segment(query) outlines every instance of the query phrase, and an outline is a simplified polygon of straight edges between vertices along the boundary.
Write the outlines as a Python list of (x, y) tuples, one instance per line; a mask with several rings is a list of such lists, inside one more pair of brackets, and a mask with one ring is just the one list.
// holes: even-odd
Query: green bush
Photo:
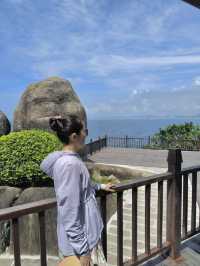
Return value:
[(169, 125), (163, 128), (160, 128), (158, 133), (154, 134), (151, 138), (151, 144), (145, 145), (144, 149), (145, 148), (165, 149), (172, 148), (179, 148), (189, 150), (199, 150), (200, 146), (200, 126), (198, 125), (194, 125), (193, 122), (186, 122), (183, 124), (175, 124)]
[(41, 162), (49, 153), (53, 151), (62, 149), (63, 145), (59, 140), (55, 134), (44, 130), (38, 129), (34, 129), (30, 130), (24, 130), (16, 132), (11, 132), (10, 134), (6, 135), (0, 137), (0, 185), (4, 185), (21, 187), (40, 186), (53, 186), (53, 180), (40, 170), (39, 166)]

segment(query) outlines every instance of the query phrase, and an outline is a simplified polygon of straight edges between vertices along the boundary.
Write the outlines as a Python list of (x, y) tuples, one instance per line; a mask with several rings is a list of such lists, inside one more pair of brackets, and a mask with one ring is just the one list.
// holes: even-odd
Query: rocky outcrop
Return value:
[[(5, 186), (0, 186), (0, 209), (8, 208), (8, 207), (12, 206), (13, 202), (18, 198), (22, 190), (20, 188)], [(9, 225), (8, 221), (0, 221), (0, 254), (5, 251), (7, 245), (9, 245)]]
[[(40, 254), (40, 237), (39, 226), (38, 213), (34, 213), (22, 216), (19, 220), (20, 242), (20, 249), (22, 254), (26, 254), (33, 255)], [(54, 255), (58, 256), (57, 235), (57, 220), (56, 222), (57, 214), (57, 207), (45, 210), (45, 219), (46, 231), (45, 229), (47, 254)], [(55, 193), (54, 188), (48, 187), (50, 188), (44, 187), (32, 187), (26, 189), (22, 192), (20, 196), (15, 202), (13, 206), (41, 200), (47, 198), (55, 198)], [(11, 237), (10, 246), (10, 253), (13, 254), (13, 248), (12, 227), (10, 237)]]
[(19, 103), (14, 113), (13, 126), (13, 131), (19, 131), (25, 129), (30, 129), (35, 128), (44, 129), (50, 131), (49, 122), (49, 118), (55, 116), (60, 115), (64, 117), (69, 114), (74, 114), (78, 115), (87, 127), (87, 119), (85, 110), (80, 101), (79, 98), (74, 90), (71, 85), (70, 82), (64, 79), (56, 77), (52, 77), (48, 79), (29, 85), (22, 95)]
[(9, 134), (11, 129), (11, 126), (9, 121), (6, 115), (1, 111), (0, 112), (0, 136)]

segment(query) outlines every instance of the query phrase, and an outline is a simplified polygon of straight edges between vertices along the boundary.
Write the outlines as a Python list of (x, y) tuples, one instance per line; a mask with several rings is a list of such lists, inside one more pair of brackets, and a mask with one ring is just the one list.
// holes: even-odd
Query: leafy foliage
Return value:
[(145, 148), (151, 147), (152, 148), (179, 148), (192, 150), (199, 149), (200, 145), (200, 126), (198, 125), (194, 125), (193, 122), (185, 122), (184, 124), (180, 124), (176, 125), (176, 124), (169, 125), (164, 128), (160, 128), (159, 132), (154, 135), (151, 139), (151, 143), (150, 145), (146, 145)]
[(42, 160), (51, 152), (55, 150), (59, 150), (64, 146), (59, 140), (56, 135), (47, 131), (39, 129), (33, 129), (31, 130), (24, 130), (16, 132), (11, 132), (10, 134), (6, 135), (0, 137), (0, 185), (5, 185), (22, 187), (37, 186), (53, 186), (53, 180), (40, 170), (39, 166)]

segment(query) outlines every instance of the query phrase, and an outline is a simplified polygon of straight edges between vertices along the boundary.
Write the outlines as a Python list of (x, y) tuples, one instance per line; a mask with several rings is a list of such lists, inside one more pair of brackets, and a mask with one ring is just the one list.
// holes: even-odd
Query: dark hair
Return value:
[(65, 144), (69, 144), (69, 136), (73, 133), (75, 133), (79, 135), (83, 127), (83, 123), (81, 119), (77, 118), (79, 117), (75, 115), (69, 115), (64, 118), (60, 117), (62, 116), (57, 117), (53, 117), (49, 119), (49, 125), (52, 130), (56, 132), (57, 136), (61, 142)]

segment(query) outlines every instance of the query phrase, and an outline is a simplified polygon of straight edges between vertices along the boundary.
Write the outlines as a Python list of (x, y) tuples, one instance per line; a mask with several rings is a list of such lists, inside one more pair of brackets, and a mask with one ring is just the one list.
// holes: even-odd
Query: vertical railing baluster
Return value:
[(158, 184), (158, 204), (157, 221), (157, 247), (160, 248), (162, 247), (162, 236), (163, 220), (163, 181), (159, 181)]
[(192, 200), (191, 217), (191, 231), (193, 234), (196, 230), (196, 209), (197, 193), (197, 172), (195, 171), (193, 172), (192, 173)]
[(119, 191), (121, 192), (117, 192), (117, 266), (122, 266), (123, 264), (123, 191)]
[(182, 229), (183, 237), (186, 237), (187, 236), (187, 232), (188, 216), (188, 175), (187, 173), (183, 175), (183, 212)]
[(102, 195), (104, 196), (101, 196), (100, 201), (101, 199), (101, 208), (102, 218), (104, 225), (104, 227), (102, 233), (102, 243), (104, 254), (104, 255), (107, 261), (107, 199), (106, 195)]
[(145, 186), (145, 253), (148, 255), (150, 255), (150, 209), (151, 203), (150, 199), (151, 191), (151, 185), (149, 184)]
[(14, 260), (15, 266), (21, 266), (20, 250), (20, 246), (19, 229), (19, 219), (17, 218), (13, 218), (12, 221), (13, 237), (14, 253)]
[(133, 188), (132, 191), (132, 258), (133, 262), (136, 262), (137, 260), (137, 188)]
[(170, 180), (167, 180), (167, 210), (166, 215), (167, 213), (166, 218), (166, 241), (169, 242), (170, 242), (171, 238), (171, 224), (172, 222), (170, 213), (170, 209), (172, 205), (172, 188), (171, 190), (172, 183), (172, 179), (168, 179)]
[(45, 211), (40, 211), (38, 214), (39, 221), (40, 235), (40, 252), (41, 266), (47, 266), (46, 248), (46, 237), (45, 230), (46, 232), (45, 227)]
[(93, 142), (91, 138), (90, 140), (89, 147), (89, 152), (91, 156), (93, 152), (92, 147), (93, 144), (91, 143)]

